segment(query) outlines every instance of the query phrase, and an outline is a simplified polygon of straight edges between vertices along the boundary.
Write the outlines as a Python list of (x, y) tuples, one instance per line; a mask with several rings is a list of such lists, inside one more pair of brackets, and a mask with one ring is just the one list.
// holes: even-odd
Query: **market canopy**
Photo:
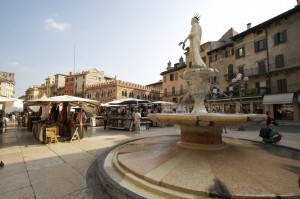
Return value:
[(18, 99), (6, 97), (4, 96), (0, 96), (0, 102), (13, 102), (17, 100)]
[(25, 102), (28, 106), (35, 105), (46, 105), (50, 103), (57, 103), (68, 102), (72, 105), (76, 106), (87, 105), (92, 105), (96, 106), (100, 105), (100, 102), (98, 101), (85, 98), (75, 97), (76, 96), (61, 95), (63, 96), (58, 96), (46, 98), (48, 97), (44, 96), (41, 98), (32, 100), (28, 100)]
[(137, 104), (137, 105), (140, 104), (151, 103), (150, 101), (141, 99), (131, 98), (123, 98), (125, 99), (116, 100), (108, 103), (108, 104), (117, 105), (122, 105)]
[(28, 106), (41, 105), (45, 105), (49, 104), (48, 98), (44, 95), (40, 98), (39, 99), (35, 99), (24, 101), (24, 105), (25, 104)]
[(15, 98), (11, 98), (3, 96), (0, 96), (0, 110), (2, 110), (7, 113), (15, 112), (19, 112), (23, 111), (23, 100), (22, 100)]
[(154, 104), (168, 105), (174, 105), (177, 103), (165, 101), (153, 101), (155, 102), (150, 102)]

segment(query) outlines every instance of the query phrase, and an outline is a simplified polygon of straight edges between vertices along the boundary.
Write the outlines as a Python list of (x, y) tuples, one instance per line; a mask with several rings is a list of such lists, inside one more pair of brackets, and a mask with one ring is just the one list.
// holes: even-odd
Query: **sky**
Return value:
[(199, 22), (202, 28), (202, 43), (219, 40), (231, 27), (240, 33), (247, 29), (247, 24), (251, 23), (252, 27), (291, 9), (297, 4), (297, 0), (150, 0), (7, 0), (0, 0), (0, 71), (15, 73), (15, 98), (25, 95), (25, 91), (31, 86), (44, 84), (47, 77), (52, 77), (56, 74), (67, 74), (75, 72), (87, 71), (92, 68), (102, 71), (107, 75), (125, 81), (143, 85), (151, 84), (162, 79), (160, 73), (166, 70), (169, 60), (173, 64), (177, 63), (181, 55), (185, 60), (184, 51), (177, 45), (188, 36), (191, 28), (190, 21), (198, 13), (201, 17)]

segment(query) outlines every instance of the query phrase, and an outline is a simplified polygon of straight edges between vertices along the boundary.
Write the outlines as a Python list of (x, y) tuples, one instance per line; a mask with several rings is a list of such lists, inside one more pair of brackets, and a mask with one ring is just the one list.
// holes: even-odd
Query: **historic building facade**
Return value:
[[(220, 110), (227, 111), (232, 104), (236, 112), (240, 112), (242, 108), (243, 112), (256, 113), (263, 113), (268, 110), (271, 111), (276, 119), (289, 120), (300, 120), (299, 94), (300, 86), (299, 78), (300, 68), (300, 54), (298, 53), (300, 44), (300, 39), (298, 35), (300, 34), (300, 6), (298, 5), (292, 9), (254, 27), (249, 24), (247, 30), (241, 33), (232, 36), (228, 42), (219, 48), (213, 49), (209, 52), (210, 58), (210, 67), (219, 69), (220, 73), (216, 80), (217, 84), (214, 88), (218, 91), (211, 97), (208, 96), (208, 102), (211, 107)], [(238, 82), (232, 82), (238, 73), (242, 74), (242, 79)], [(243, 77), (248, 77), (248, 81), (243, 83)], [(241, 101), (243, 108), (239, 107)], [(241, 94), (238, 89), (242, 89)]]
[[(249, 23), (245, 32), (238, 33), (232, 28), (225, 33), (220, 40), (213, 42), (208, 42), (201, 45), (200, 53), (203, 60), (208, 67), (218, 69), (220, 74), (210, 80), (211, 86), (211, 92), (207, 95), (206, 104), (208, 111), (238, 113), (264, 113), (268, 110), (274, 114), (275, 119), (290, 120), (300, 120), (299, 92), (300, 88), (299, 74), (300, 72), (300, 56), (299, 52), (300, 40), (300, 13), (299, 15), (300, 6), (298, 5), (292, 9), (253, 27)], [(162, 72), (163, 80), (162, 96), (163, 100), (176, 102), (185, 106), (187, 111), (191, 110), (191, 104), (193, 100), (186, 89), (186, 81), (181, 78), (182, 73), (190, 66), (189, 51), (186, 52), (186, 64), (181, 57), (180, 61), (172, 67), (170, 61), (166, 71)], [(241, 74), (243, 78), (234, 82), (231, 80), (236, 79), (237, 74)], [(243, 81), (245, 76), (247, 81)]]
[(103, 71), (98, 71), (98, 70), (94, 68), (87, 71), (80, 72), (73, 74), (73, 94), (74, 96), (83, 97), (86, 95), (86, 87), (90, 85), (98, 84), (99, 83), (103, 83), (110, 80), (115, 79), (112, 77), (106, 76)]
[(112, 101), (130, 97), (133, 98), (142, 99), (146, 99), (150, 101), (154, 101), (159, 100), (161, 99), (160, 94), (162, 89), (149, 86), (145, 86), (132, 83), (119, 80), (111, 80), (106, 82), (90, 85), (86, 87), (86, 97), (90, 99), (97, 100), (103, 103), (111, 102)]
[(4, 72), (0, 72), (0, 96), (10, 97), (14, 97), (15, 91), (14, 87), (15, 85), (14, 73)]

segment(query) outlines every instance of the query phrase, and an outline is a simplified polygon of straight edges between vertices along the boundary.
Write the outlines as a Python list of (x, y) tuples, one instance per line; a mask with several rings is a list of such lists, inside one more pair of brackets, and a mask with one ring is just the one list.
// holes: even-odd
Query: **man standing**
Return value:
[(140, 133), (140, 125), (141, 115), (138, 109), (136, 109), (136, 112), (134, 116), (135, 131), (135, 133)]

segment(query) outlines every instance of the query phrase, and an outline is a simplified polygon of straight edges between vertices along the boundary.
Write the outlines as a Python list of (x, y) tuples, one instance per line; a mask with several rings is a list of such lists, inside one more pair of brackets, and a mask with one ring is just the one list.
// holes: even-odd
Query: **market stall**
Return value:
[[(38, 140), (45, 143), (48, 141), (47, 132), (52, 132), (52, 137), (54, 133), (54, 137), (58, 137), (62, 140), (72, 140), (75, 132), (78, 132), (79, 137), (82, 139), (89, 123), (86, 120), (85, 116), (100, 105), (98, 101), (82, 98), (71, 96), (64, 95), (62, 96), (58, 96), (47, 98), (45, 96), (39, 99), (26, 101), (25, 104), (27, 107), (32, 106), (40, 106), (39, 110), (35, 117), (39, 117), (34, 121), (32, 121), (32, 128), (30, 129)], [(72, 107), (76, 107), (76, 110), (72, 111)]]
[(151, 103), (150, 101), (146, 100), (131, 98), (126, 98), (118, 100), (117, 100), (104, 104), (100, 105), (101, 107), (101, 112), (99, 117), (103, 120), (107, 120), (107, 127), (111, 129), (115, 129), (133, 131), (134, 129), (134, 121), (133, 117), (135, 109), (139, 109), (142, 113), (141, 124), (141, 130), (148, 130), (149, 128), (150, 121), (148, 117), (147, 116), (147, 111), (146, 106)]

